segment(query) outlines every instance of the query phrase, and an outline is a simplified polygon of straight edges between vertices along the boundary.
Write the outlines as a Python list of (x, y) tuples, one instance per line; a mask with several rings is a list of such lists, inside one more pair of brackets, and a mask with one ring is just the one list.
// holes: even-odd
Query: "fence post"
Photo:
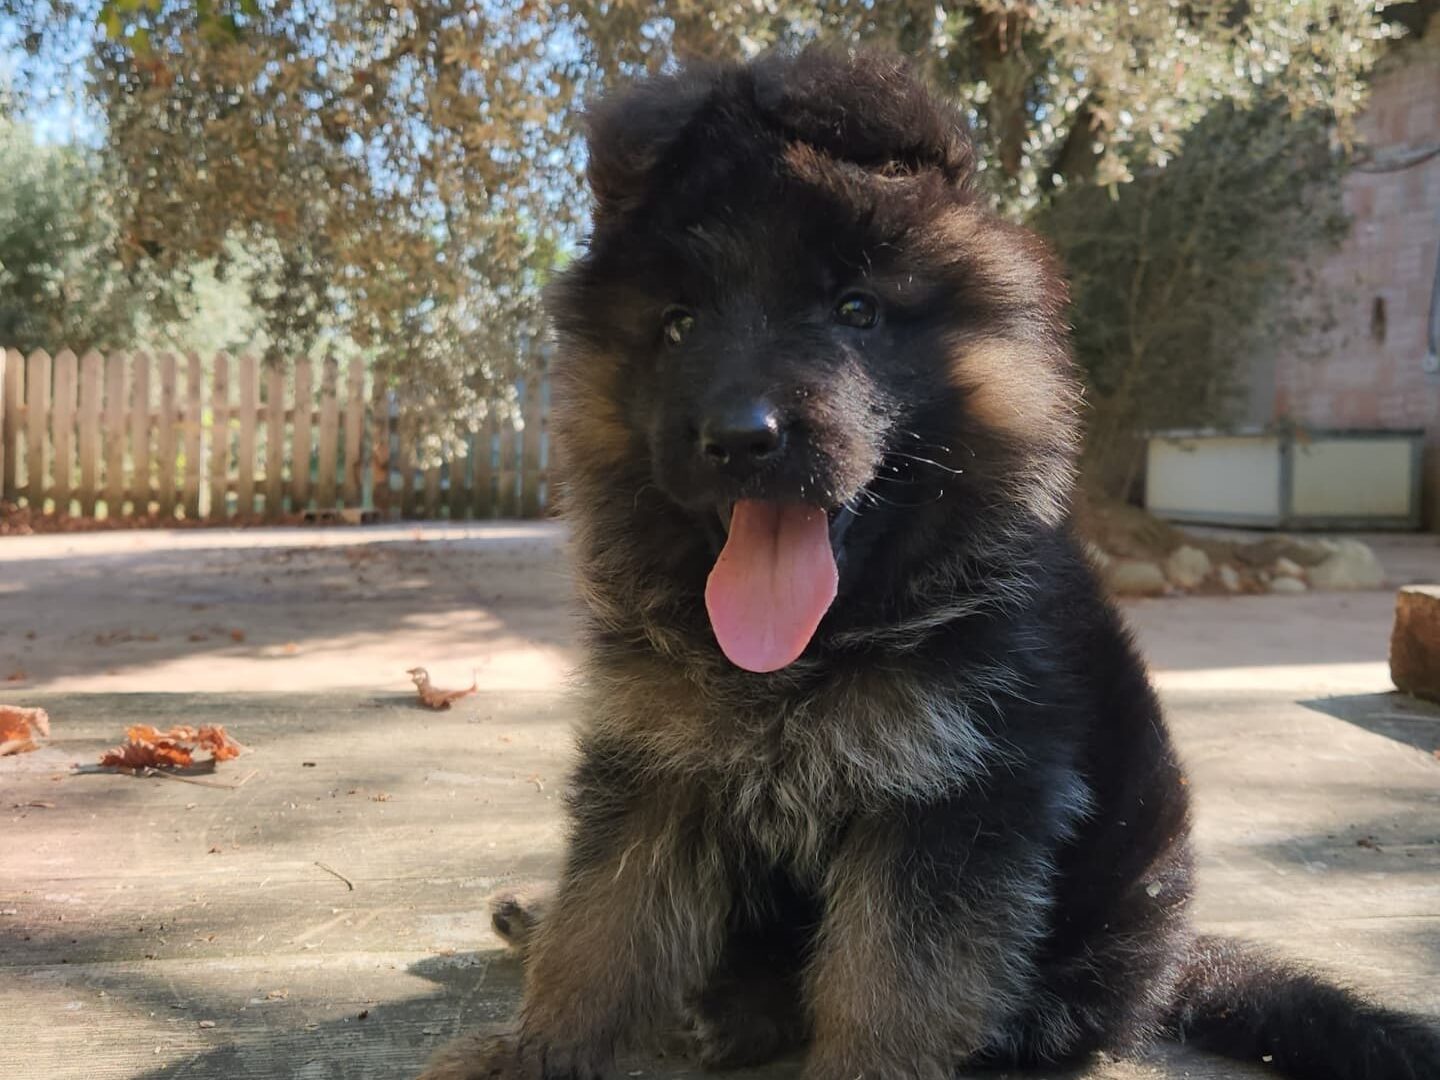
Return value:
[(231, 416), (229, 385), (230, 358), (224, 351), (215, 355), (213, 370), (209, 501), (207, 515), (210, 520), (223, 520), (228, 517), (229, 471), (231, 440), (230, 420)]
[(105, 369), (104, 442), (105, 468), (105, 499), (107, 518), (115, 519), (123, 516), (126, 492), (125, 475), (126, 417), (125, 379), (126, 355), (116, 351), (106, 358)]
[(523, 432), (516, 427), (516, 413), (512, 407), (499, 424), (498, 516), (502, 518), (514, 518), (520, 516), (520, 488), (523, 478), (520, 467), (523, 448)]
[(59, 351), (54, 360), (54, 378), (51, 407), (52, 471), (51, 485), (55, 507), (55, 515), (59, 518), (69, 518), (73, 481), (77, 370), (78, 364), (75, 354), (68, 349)]
[(149, 516), (150, 499), (152, 494), (150, 460), (151, 428), (152, 417), (150, 383), (151, 359), (148, 353), (141, 351), (132, 355), (132, 401), (131, 410), (132, 438), (132, 493), (133, 513), (139, 517)]
[(174, 518), (177, 465), (176, 424), (178, 371), (176, 358), (173, 353), (166, 352), (159, 355), (160, 399), (157, 440), (157, 494), (158, 514), (161, 519)]
[(336, 465), (338, 446), (338, 434), (339, 412), (337, 396), (338, 364), (334, 357), (326, 357), (322, 366), (316, 499), (318, 510), (332, 510), (336, 504)]
[(468, 477), (470, 465), (470, 455), (466, 452), (472, 439), (457, 444), (449, 457), (448, 466), (448, 487), (443, 501), (446, 509), (446, 517), (452, 521), (464, 520), (467, 516), (470, 499)]
[(9, 417), (6, 407), (7, 397), (7, 382), (8, 354), (6, 350), (0, 350), (0, 501), (4, 500), (8, 492), (6, 481), (8, 473), (7, 467), (12, 454), (7, 453)]
[(48, 418), (51, 377), (51, 357), (42, 350), (37, 350), (28, 357), (26, 375), (27, 451), (26, 457), (27, 497), (32, 513), (43, 513), (46, 490), (46, 426)]
[(345, 506), (354, 508), (363, 503), (363, 444), (366, 413), (365, 382), (365, 372), (363, 362), (357, 355), (350, 362), (348, 374), (345, 407), (345, 419), (344, 472), (341, 495)]
[(535, 518), (541, 515), (541, 484), (542, 480), (541, 461), (543, 439), (545, 427), (542, 378), (539, 372), (533, 372), (525, 378), (523, 414), (522, 502), (521, 513), (524, 518)]
[(0, 374), (0, 498), (19, 498), (20, 493), (14, 484), (14, 476), (20, 460), (20, 399), (24, 385), (24, 361), (14, 348), (7, 348), (0, 363), (5, 367)]
[(372, 436), (371, 457), (374, 506), (382, 520), (389, 520), (392, 501), (390, 482), (390, 427), (389, 402), (384, 380), (377, 376), (372, 387), (372, 407), (371, 424)]
[(256, 427), (258, 416), (258, 373), (256, 359), (252, 354), (245, 354), (240, 359), (240, 427), (238, 449), (238, 502), (237, 513), (243, 521), (254, 516), (255, 483)]
[(200, 501), (204, 454), (202, 391), (203, 369), (199, 356), (192, 352), (187, 355), (187, 391), (182, 426), (185, 461), (183, 479), (183, 503), (184, 515), (189, 522), (200, 518)]
[(80, 514), (88, 519), (95, 516), (98, 491), (100, 418), (103, 357), (92, 348), (80, 360), (78, 452), (79, 456), (79, 489), (78, 493)]
[(492, 402), (487, 408), (487, 414), (479, 432), (475, 435), (474, 470), (472, 497), (472, 517), (486, 521), (494, 516), (494, 445), (496, 433), (496, 418)]
[(415, 516), (415, 468), (414, 453), (415, 441), (405, 422), (405, 417), (402, 415), (396, 418), (396, 447), (395, 458), (396, 468), (400, 475), (400, 518), (409, 519)]
[(442, 469), (442, 464), (429, 465), (425, 470), (425, 480), (424, 491), (425, 495), (424, 506), (425, 517), (429, 520), (438, 520), (440, 516), (440, 485)]
[(284, 486), (283, 482), (285, 431), (285, 382), (284, 373), (279, 367), (267, 364), (265, 499), (264, 513), (266, 518), (272, 520), (278, 519), (283, 512)]
[(308, 358), (301, 357), (295, 361), (294, 378), (293, 432), (290, 486), (292, 512), (300, 512), (306, 508), (310, 499), (311, 477), (310, 463), (312, 446), (313, 407), (312, 367)]

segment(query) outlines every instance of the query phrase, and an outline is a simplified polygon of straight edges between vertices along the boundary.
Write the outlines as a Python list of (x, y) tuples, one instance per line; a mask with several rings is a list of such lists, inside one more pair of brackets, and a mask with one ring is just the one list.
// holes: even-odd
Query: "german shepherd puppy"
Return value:
[[(1183, 773), (1135, 648), (1100, 589), (1069, 524), (1079, 396), (1068, 353), (1065, 288), (1042, 242), (982, 207), (961, 116), (888, 56), (809, 51), (653, 78), (602, 103), (589, 117), (594, 237), (552, 296), (560, 341), (554, 422), (588, 628), (580, 754), (569, 797), (570, 845), (557, 893), (526, 945), (527, 978), (519, 1036), (443, 1050), (428, 1077), (586, 1080), (610, 1075), (617, 1046), (675, 1013), (688, 1013), (705, 1065), (750, 1065), (806, 1043), (806, 1080), (942, 1080), (964, 1065), (1027, 1065), (1130, 1050), (1164, 1034), (1309, 1080), (1432, 1080), (1440, 1076), (1440, 1039), (1423, 1024), (1187, 926), (1192, 864)], [(511, 907), (496, 922), (513, 934), (527, 916)]]

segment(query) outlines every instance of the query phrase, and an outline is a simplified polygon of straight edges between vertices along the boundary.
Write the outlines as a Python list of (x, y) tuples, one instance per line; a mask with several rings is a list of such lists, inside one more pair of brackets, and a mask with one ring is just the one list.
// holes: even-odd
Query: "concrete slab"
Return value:
[[(8, 538), (0, 546), (0, 700), (49, 708), (56, 740), (41, 752), (0, 760), (0, 1076), (25, 1080), (295, 1077), (395, 1080), (413, 1075), (433, 1047), (466, 1028), (502, 1027), (514, 1010), (520, 975), (489, 931), (484, 898), (506, 879), (550, 876), (562, 836), (556, 794), (570, 749), (562, 676), (575, 655), (561, 530), (553, 524), (486, 524), (154, 532)], [(1440, 710), (1390, 694), (1386, 655), (1394, 593), (1381, 592), (1143, 600), (1126, 607), (1167, 701), (1197, 797), (1202, 882), (1196, 912), (1205, 926), (1266, 941), (1398, 1004), (1440, 1014), (1440, 759)], [(237, 788), (70, 773), (70, 764), (92, 762), (136, 723), (222, 723), (254, 749), (213, 779), (253, 778)], [(1241, 1067), (1171, 1051), (1143, 1063), (1099, 1065), (1086, 1076), (1114, 1080), (1260, 1076)], [(444, 714), (415, 709), (405, 668), (426, 665), (440, 686), (464, 685), (476, 671), (483, 692)], [(1417, 572), (1437, 553), (1431, 540), (1396, 543)], [(648, 1076), (686, 1076), (683, 1062), (634, 1062)], [(1396, 581), (1410, 565), (1381, 553)], [(794, 1076), (793, 1065), (750, 1075)]]
[[(279, 1077), (397, 1080), (413, 1075), (431, 1050), (462, 1029), (504, 1027), (518, 1000), (519, 972), (489, 931), (484, 898), (508, 879), (549, 877), (562, 839), (557, 793), (569, 753), (566, 701), (557, 692), (488, 692), (441, 714), (418, 709), (407, 696), (345, 693), (280, 695), (33, 695), (52, 716), (55, 742), (36, 753), (0, 760), (0, 962), (0, 1075), (41, 1080)], [(1247, 935), (1318, 964), (1396, 1004), (1440, 1015), (1440, 759), (1440, 709), (1384, 694), (1307, 700), (1288, 689), (1219, 691), (1200, 686), (1167, 694), (1198, 802), (1201, 892), (1196, 913), (1207, 928)], [(224, 723), (253, 750), (209, 778), (236, 788), (110, 775), (72, 775), (71, 764), (92, 762), (133, 723)], [(1141, 1063), (1101, 1063), (1083, 1075), (1098, 1080), (1261, 1076), (1246, 1068), (1171, 1049)], [(644, 1060), (630, 1063), (631, 1076), (691, 1076), (683, 1061)], [(797, 1074), (792, 1064), (746, 1074), (775, 1080)]]

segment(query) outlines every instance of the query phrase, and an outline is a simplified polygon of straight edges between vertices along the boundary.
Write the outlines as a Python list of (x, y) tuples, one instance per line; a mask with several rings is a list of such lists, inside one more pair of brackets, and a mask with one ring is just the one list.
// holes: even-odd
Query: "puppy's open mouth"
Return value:
[(837, 554), (854, 514), (846, 508), (830, 511), (803, 503), (742, 499), (719, 512), (726, 535), (725, 543), (706, 584), (706, 602), (713, 630), (724, 654), (737, 666), (753, 672), (771, 672), (787, 666), (801, 655), (836, 596), (838, 581)]

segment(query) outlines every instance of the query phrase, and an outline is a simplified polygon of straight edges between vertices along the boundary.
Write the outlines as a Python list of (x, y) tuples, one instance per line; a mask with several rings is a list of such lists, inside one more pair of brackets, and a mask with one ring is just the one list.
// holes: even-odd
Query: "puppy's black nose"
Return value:
[(785, 445), (785, 435), (779, 414), (766, 402), (760, 401), (714, 410), (700, 424), (698, 442), (701, 455), (712, 466), (736, 479), (746, 479), (780, 454)]

